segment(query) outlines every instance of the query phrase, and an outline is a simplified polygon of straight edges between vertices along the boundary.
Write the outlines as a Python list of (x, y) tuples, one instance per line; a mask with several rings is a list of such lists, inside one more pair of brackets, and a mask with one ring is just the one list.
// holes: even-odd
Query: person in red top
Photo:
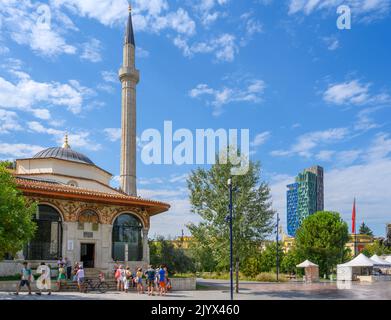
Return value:
[(121, 265), (117, 268), (117, 269), (115, 273), (115, 279), (117, 282), (117, 291), (122, 291), (123, 289), (123, 282), (122, 271), (123, 269)]

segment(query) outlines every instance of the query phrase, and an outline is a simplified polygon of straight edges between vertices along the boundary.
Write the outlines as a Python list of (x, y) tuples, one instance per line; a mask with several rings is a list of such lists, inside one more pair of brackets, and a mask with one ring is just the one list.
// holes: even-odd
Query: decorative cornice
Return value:
[(169, 204), (157, 201), (145, 199), (138, 197), (129, 196), (121, 193), (116, 194), (112, 193), (107, 193), (79, 188), (71, 186), (26, 179), (15, 178), (18, 188), (24, 195), (31, 196), (40, 196), (59, 199), (86, 202), (91, 203), (102, 203), (112, 205), (131, 207), (137, 208), (142, 211), (146, 211), (150, 216), (165, 212), (171, 208)]

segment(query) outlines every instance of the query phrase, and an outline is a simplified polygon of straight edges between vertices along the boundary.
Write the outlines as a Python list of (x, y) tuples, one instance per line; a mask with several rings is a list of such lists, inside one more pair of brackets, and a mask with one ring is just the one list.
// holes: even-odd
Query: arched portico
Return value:
[(112, 238), (112, 259), (122, 261), (142, 261), (144, 257), (144, 252), (143, 248), (145, 244), (143, 230), (144, 230), (142, 220), (136, 215), (130, 212), (122, 213), (116, 217), (113, 223)]
[(62, 225), (63, 219), (59, 210), (52, 205), (48, 204), (39, 204), (37, 208), (37, 212), (33, 220), (37, 224), (37, 229), (33, 239), (25, 246), (23, 254), (25, 259), (32, 260), (55, 260), (62, 255), (63, 227)]

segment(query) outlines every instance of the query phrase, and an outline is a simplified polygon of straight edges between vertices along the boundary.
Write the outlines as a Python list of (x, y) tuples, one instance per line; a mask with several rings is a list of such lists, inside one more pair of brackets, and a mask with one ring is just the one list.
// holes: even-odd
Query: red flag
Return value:
[(353, 209), (352, 214), (352, 233), (355, 234), (356, 232), (356, 199), (354, 199)]

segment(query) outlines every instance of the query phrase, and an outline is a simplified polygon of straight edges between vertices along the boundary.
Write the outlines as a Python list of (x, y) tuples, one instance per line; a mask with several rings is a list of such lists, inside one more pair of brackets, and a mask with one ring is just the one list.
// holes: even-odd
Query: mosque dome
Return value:
[(71, 161), (74, 161), (82, 163), (94, 165), (94, 163), (86, 156), (78, 152), (71, 149), (68, 143), (68, 138), (66, 135), (65, 140), (65, 141), (62, 147), (54, 147), (43, 150), (37, 153), (33, 158), (36, 159), (53, 158)]

